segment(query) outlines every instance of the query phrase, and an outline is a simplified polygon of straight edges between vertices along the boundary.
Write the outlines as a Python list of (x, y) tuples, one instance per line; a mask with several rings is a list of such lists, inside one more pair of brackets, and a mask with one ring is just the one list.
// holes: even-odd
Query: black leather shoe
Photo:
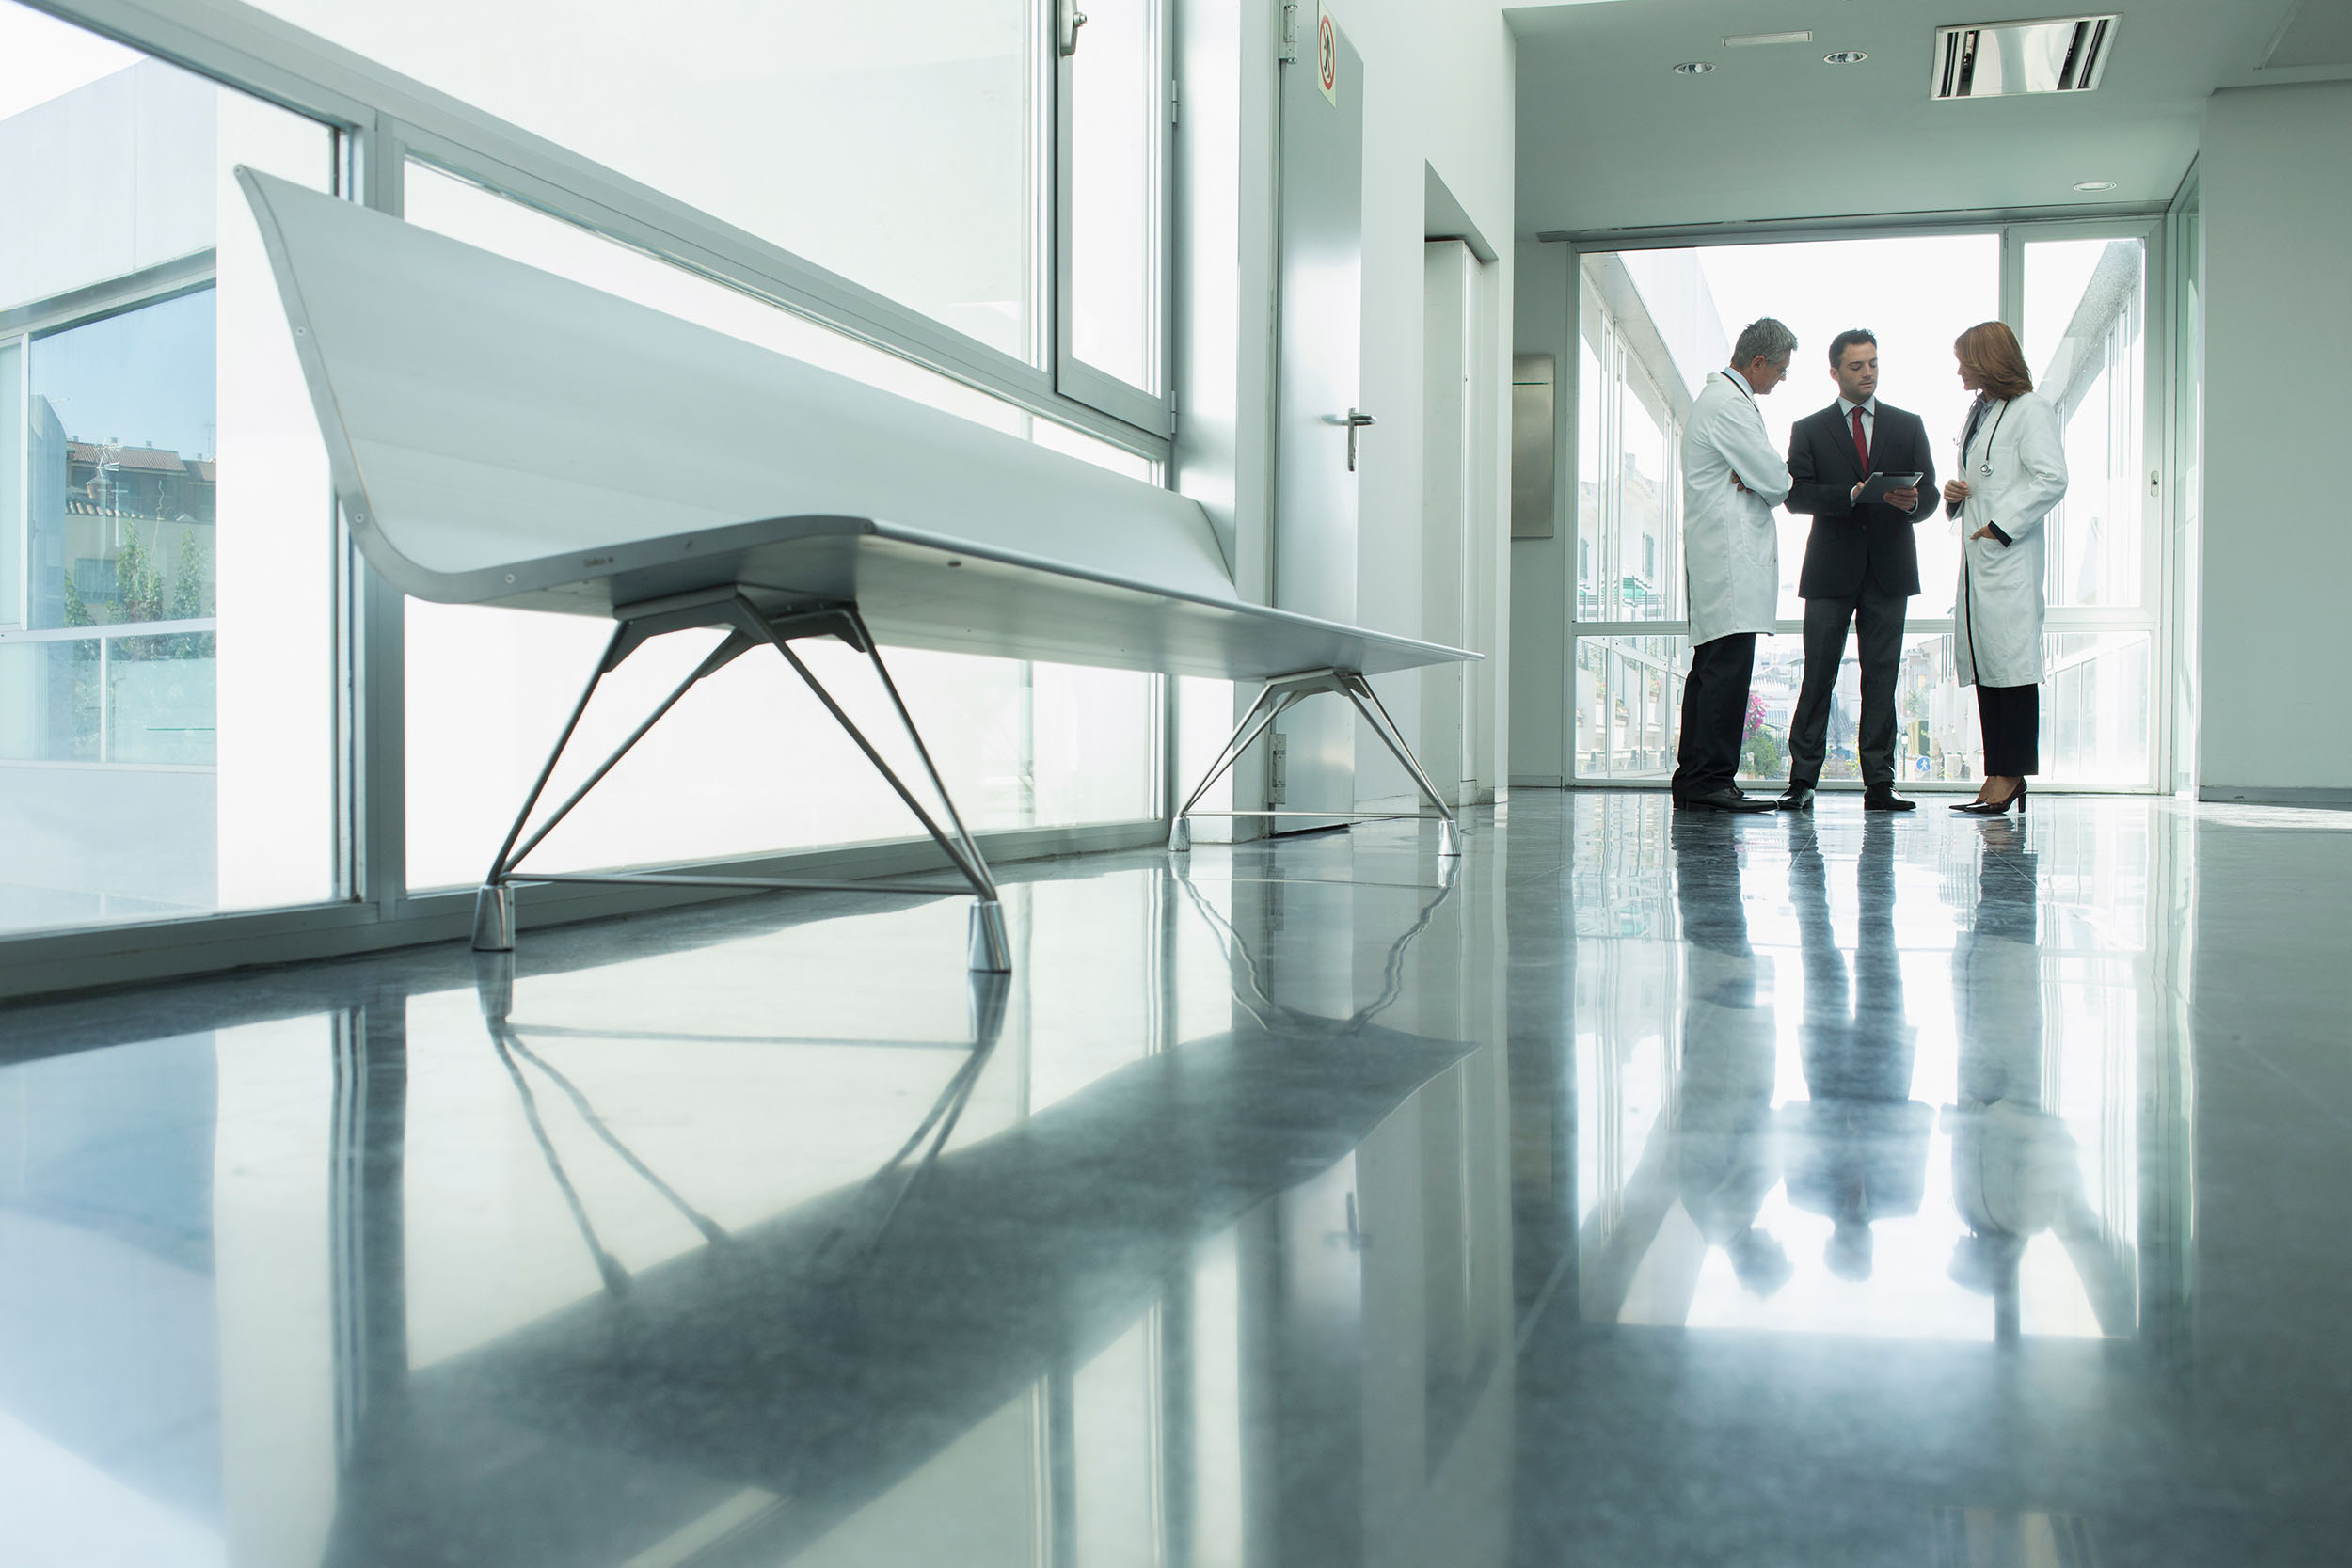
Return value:
[(1867, 790), (1864, 810), (1871, 812), (1909, 812), (1916, 809), (1916, 801), (1895, 795), (1891, 787)]
[(1775, 802), (1777, 809), (1784, 811), (1807, 811), (1813, 809), (1815, 802), (1815, 790), (1813, 784), (1803, 783), (1792, 783)]
[(1685, 796), (1681, 803), (1689, 806), (1736, 813), (1762, 813), (1776, 810), (1776, 803), (1771, 800), (1747, 796), (1735, 786), (1725, 786), (1710, 793)]

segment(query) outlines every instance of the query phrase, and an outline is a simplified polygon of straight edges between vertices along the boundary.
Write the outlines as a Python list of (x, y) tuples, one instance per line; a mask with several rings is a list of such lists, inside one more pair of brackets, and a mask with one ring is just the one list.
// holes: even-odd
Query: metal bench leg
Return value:
[(1009, 944), (997, 889), (982, 855), (963, 823), (862, 618), (850, 608), (841, 612), (858, 650), (866, 657), (907, 735), (947, 821), (942, 826), (790, 645), (790, 639), (746, 602), (739, 601), (737, 625), (771, 642), (890, 786), (966, 880), (977, 900), (967, 935), (971, 968), (987, 973), (1009, 973), (1011, 966)]
[(643, 641), (630, 639), (628, 625), (616, 625), (614, 633), (507, 835), (477, 896), (473, 938), (475, 951), (511, 951), (515, 933), (514, 893), (509, 879), (516, 868), (693, 687), (754, 646), (752, 640), (739, 631), (723, 640), (517, 848), (517, 843), (603, 676), (623, 662)]
[(1341, 675), (1340, 689), (1355, 705), (1378, 738), (1414, 778), (1424, 798), (1437, 809), (1440, 821), (1438, 854), (1449, 859), (1460, 855), (1459, 830), (1454, 807), (1439, 795), (1366, 677), (1353, 673)]
[(1216, 756), (1213, 764), (1172, 817), (1168, 846), (1170, 852), (1187, 852), (1191, 846), (1188, 815), (1212, 786), (1235, 764), (1252, 742), (1300, 697), (1300, 693), (1270, 684), (1262, 689)]
[(515, 929), (513, 892), (503, 879), (512, 850), (604, 675), (612, 668), (625, 633), (625, 626), (616, 624), (604, 650), (500, 848), (477, 895), (472, 944), (475, 951), (493, 952), (512, 951)]

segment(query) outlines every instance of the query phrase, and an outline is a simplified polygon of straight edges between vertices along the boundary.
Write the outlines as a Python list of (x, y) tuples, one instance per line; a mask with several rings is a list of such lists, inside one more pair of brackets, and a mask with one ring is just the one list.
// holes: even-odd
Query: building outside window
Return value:
[[(801, 1), (727, 14), (734, 46), (714, 56), (708, 27), (571, 0), (553, 8), (262, 0), (262, 59), (309, 58), (290, 23), (363, 56), (358, 76), (312, 91), (341, 132), (18, 4), (0, 0), (0, 210), (41, 220), (0, 225), (0, 933), (362, 898), (397, 919), (411, 891), (474, 878), (522, 703), (580, 679), (565, 618), (482, 612), (459, 631), (447, 607), (410, 606), (405, 641), (339, 534), (324, 452), (273, 277), (232, 170), (242, 164), (373, 205), (1149, 482), (1167, 450), (1166, 303), (1170, 8), (1162, 0), (1105, 0), (1077, 49), (1056, 52), (1057, 9), (1026, 0), (928, 5), (886, 19)], [(1157, 810), (1164, 682), (1143, 674), (904, 653), (898, 673), (976, 827), (1057, 826), (1146, 817)], [(727, 771), (691, 743), (790, 726), (766, 690), (716, 693), (769, 721), (730, 725), (680, 709), (681, 736), (656, 735), (612, 781), (616, 800), (684, 784), (661, 844), (584, 812), (549, 851), (577, 864), (750, 853), (911, 833), (852, 757), (797, 798), (707, 797)], [(390, 71), (457, 98), (426, 125), (349, 94), (400, 95)], [(355, 673), (372, 660), (405, 679), (407, 703), (384, 705)], [(370, 835), (405, 810), (406, 855), (368, 856)], [(1093, 126), (1082, 160), (1053, 131)]]
[(0, 930), (301, 902), (333, 894), (331, 519), (323, 458), (256, 235), (228, 171), (241, 161), (323, 187), (332, 177), (331, 132), (13, 4), (0, 4), (7, 95), (0, 103), (0, 211), (42, 217), (0, 227)]

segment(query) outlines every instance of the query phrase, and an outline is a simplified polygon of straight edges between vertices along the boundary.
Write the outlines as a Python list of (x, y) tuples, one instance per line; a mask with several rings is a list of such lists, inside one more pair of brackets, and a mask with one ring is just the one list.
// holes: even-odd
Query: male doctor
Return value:
[(1772, 510), (1791, 492), (1791, 478), (1767, 430), (1755, 399), (1770, 393), (1786, 377), (1796, 337), (1783, 323), (1768, 316), (1752, 323), (1739, 335), (1730, 368), (1712, 373), (1693, 403), (1683, 441), (1683, 525), (1692, 657), (1684, 691), (1677, 763), (1671, 786), (1676, 805), (1738, 812), (1772, 811), (1776, 801), (1745, 796), (1735, 784), (1744, 731), (1756, 634), (1773, 630), (1778, 595), (1777, 538)]

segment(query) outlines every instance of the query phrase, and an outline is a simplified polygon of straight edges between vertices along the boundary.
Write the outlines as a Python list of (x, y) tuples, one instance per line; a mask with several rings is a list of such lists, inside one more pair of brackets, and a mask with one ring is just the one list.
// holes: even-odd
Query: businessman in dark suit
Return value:
[[(1789, 733), (1790, 783), (1779, 802), (1784, 810), (1808, 809), (1824, 761), (1830, 706), (1850, 626), (1858, 626), (1861, 695), (1859, 750), (1868, 811), (1909, 811), (1915, 803), (1894, 794), (1897, 721), (1895, 700), (1908, 598), (1920, 591), (1914, 524), (1935, 511), (1934, 466), (1923, 422), (1916, 415), (1877, 402), (1878, 347), (1872, 333), (1856, 329), (1838, 334), (1830, 348), (1831, 368), (1839, 391), (1837, 402), (1793, 425), (1788, 466), (1793, 483), (1786, 507), (1813, 518), (1799, 586), (1804, 603), (1804, 677)], [(1923, 475), (1915, 486), (1887, 491), (1883, 501), (1857, 499), (1871, 473)]]

